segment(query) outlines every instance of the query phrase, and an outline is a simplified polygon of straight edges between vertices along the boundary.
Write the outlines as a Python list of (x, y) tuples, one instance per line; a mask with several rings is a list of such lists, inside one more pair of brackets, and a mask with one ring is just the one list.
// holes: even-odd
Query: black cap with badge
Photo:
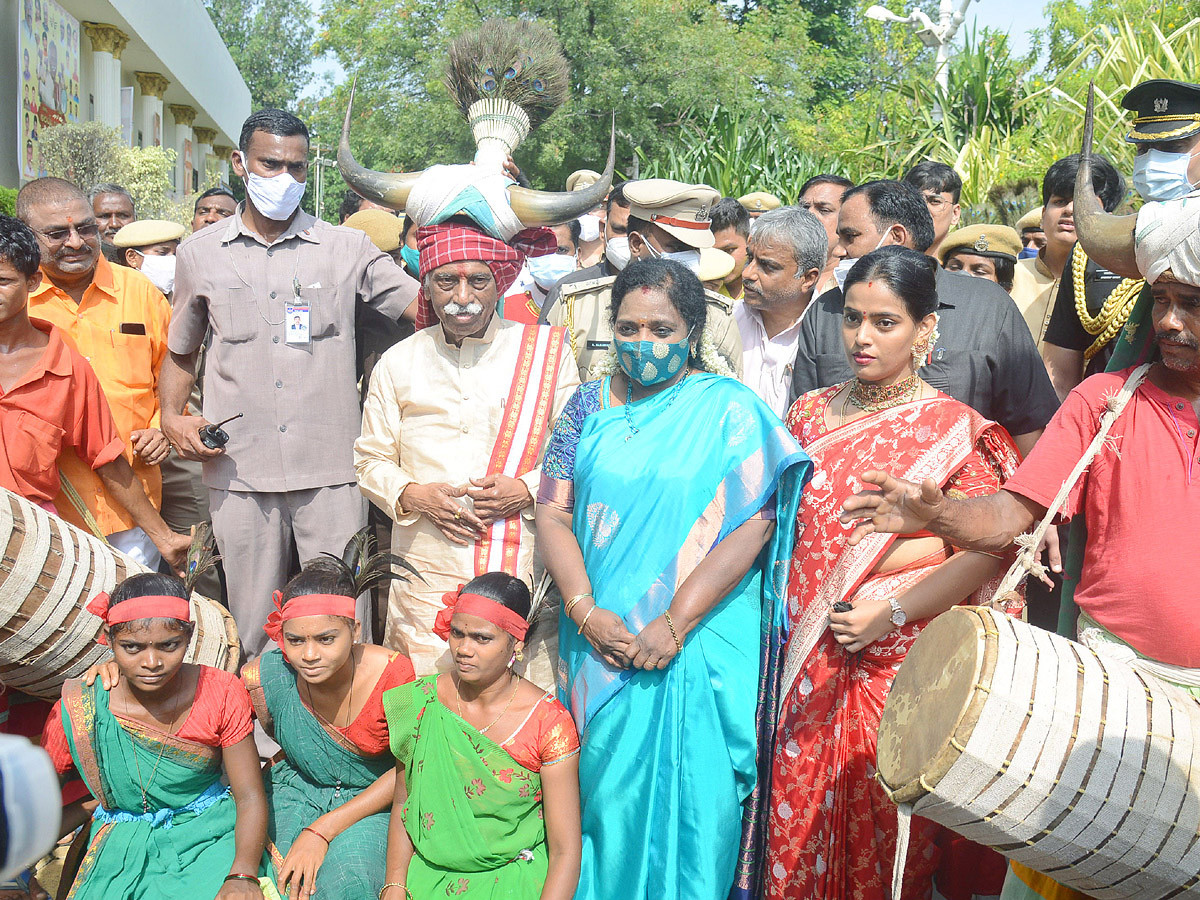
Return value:
[(1127, 142), (1141, 144), (1175, 141), (1200, 135), (1200, 85), (1165, 79), (1153, 79), (1138, 84), (1125, 94), (1121, 102), (1122, 107), (1136, 113), (1131, 130), (1126, 137)]

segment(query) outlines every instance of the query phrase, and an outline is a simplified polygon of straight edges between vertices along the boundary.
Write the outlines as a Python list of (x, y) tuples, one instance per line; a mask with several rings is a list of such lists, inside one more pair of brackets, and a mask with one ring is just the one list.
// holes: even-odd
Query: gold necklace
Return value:
[[(481, 734), (485, 733), (497, 724), (509, 710), (519, 688), (520, 682), (519, 677), (512, 675), (515, 682), (513, 691), (501, 713), (490, 723), (485, 727), (477, 729)], [(459, 717), (466, 721), (463, 711), (461, 694), (458, 681), (455, 680), (457, 710)]]
[[(133, 756), (144, 814), (149, 815), (148, 792), (151, 788), (156, 777), (157, 771), (165, 752), (167, 745), (165, 740), (161, 742), (161, 747), (149, 780), (143, 784), (138, 757), (137, 746), (130, 734), (130, 742), (134, 750)], [(178, 716), (179, 707), (182, 697), (183, 691), (182, 687), (177, 694), (171, 717), (168, 723), (166, 731), (167, 738), (173, 736), (173, 727)], [(124, 705), (126, 718), (141, 721), (132, 716), (129, 709), (128, 698), (126, 696)]]
[(1076, 243), (1071, 260), (1075, 307), (1080, 323), (1089, 334), (1096, 336), (1095, 342), (1084, 352), (1084, 358), (1087, 362), (1118, 334), (1127, 321), (1145, 282), (1137, 279), (1123, 279), (1106, 299), (1095, 317), (1090, 316), (1087, 310), (1085, 285), (1084, 281), (1088, 259), (1081, 246)]
[(915, 372), (908, 377), (901, 379), (890, 385), (881, 385), (856, 379), (851, 385), (847, 398), (849, 402), (865, 412), (876, 412), (910, 401), (916, 394), (920, 381)]

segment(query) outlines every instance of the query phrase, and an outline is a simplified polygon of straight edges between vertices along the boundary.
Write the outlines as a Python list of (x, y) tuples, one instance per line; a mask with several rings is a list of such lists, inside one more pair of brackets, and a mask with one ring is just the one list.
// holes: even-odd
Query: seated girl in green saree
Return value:
[(448, 641), (453, 669), (386, 692), (384, 703), (396, 766), (395, 792), (388, 842), (386, 881), (379, 900), (431, 900), (451, 896), (482, 900), (572, 900), (578, 880), (581, 846), (577, 761), (579, 744), (572, 718), (554, 696), (511, 672), (513, 662), (522, 658), (530, 608), (530, 593), (522, 581), (495, 571), (480, 576), (445, 597), (433, 631)]
[(281, 745), (282, 753), (264, 774), (270, 810), (270, 849), (279, 871), (278, 886), (293, 900), (315, 893), (322, 900), (361, 900), (378, 896), (383, 880), (388, 821), (395, 779), (382, 698), (385, 690), (413, 681), (413, 668), (407, 657), (379, 646), (356, 642), (361, 628), (355, 617), (355, 598), (375, 586), (398, 576), (391, 567), (404, 564), (390, 554), (372, 554), (366, 528), (352, 539), (342, 560), (330, 555), (308, 563), (276, 598), (277, 610), (268, 620), (266, 632), (279, 645), (243, 667), (242, 675), (261, 725)]
[[(88, 849), (68, 897), (77, 900), (209, 900), (264, 900), (258, 877), (270, 871), (264, 853), (268, 811), (252, 731), (251, 704), (245, 688), (234, 675), (214, 668), (182, 662), (193, 627), (188, 603), (189, 587), (175, 576), (147, 573), (130, 576), (109, 594), (99, 594), (87, 608), (104, 619), (118, 674), (109, 691), (79, 679), (67, 681), (47, 723), (43, 743), (61, 775), (76, 769), (100, 804), (93, 815)], [(222, 768), (230, 785), (221, 782)]]

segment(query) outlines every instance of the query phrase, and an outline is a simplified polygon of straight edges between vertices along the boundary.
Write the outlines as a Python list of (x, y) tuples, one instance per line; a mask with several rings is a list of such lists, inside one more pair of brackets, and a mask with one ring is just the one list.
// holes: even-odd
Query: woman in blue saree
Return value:
[(611, 313), (620, 372), (582, 386), (561, 415), (546, 454), (536, 516), (540, 550), (565, 599), (560, 634), (560, 694), (580, 729), (583, 856), (577, 900), (725, 900), (735, 879), (743, 808), (756, 783), (756, 706), (760, 685), (760, 643), (780, 622), (793, 528), (773, 528), (774, 521), (791, 522), (811, 464), (776, 416), (746, 386), (713, 371), (711, 348), (701, 345), (705, 316), (704, 290), (691, 272), (676, 262), (658, 259), (630, 263), (613, 285)]

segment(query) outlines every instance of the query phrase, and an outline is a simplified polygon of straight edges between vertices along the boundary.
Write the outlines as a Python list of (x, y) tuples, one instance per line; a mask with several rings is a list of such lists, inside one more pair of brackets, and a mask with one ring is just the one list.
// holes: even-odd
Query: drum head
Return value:
[(990, 673), (995, 657), (994, 644), (989, 654), (984, 629), (987, 613), (972, 607), (956, 607), (935, 618), (916, 639), (898, 672), (885, 704), (878, 735), (877, 767), (879, 775), (897, 803), (914, 801), (928, 791), (920, 783), (921, 778), (932, 789), (961, 754), (951, 743), (952, 737), (964, 746), (975, 725), (985, 696), (975, 688)]

